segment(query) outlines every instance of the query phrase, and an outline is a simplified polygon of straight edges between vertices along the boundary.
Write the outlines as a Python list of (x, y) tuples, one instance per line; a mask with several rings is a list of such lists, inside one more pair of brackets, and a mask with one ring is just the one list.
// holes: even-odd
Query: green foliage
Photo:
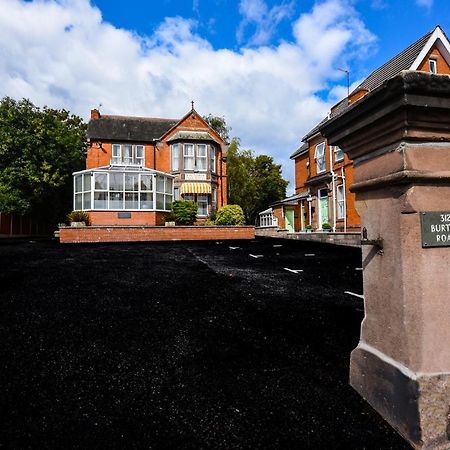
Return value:
[(217, 211), (215, 223), (217, 225), (245, 225), (245, 219), (243, 211), (241, 207), (237, 205), (230, 204), (222, 207)]
[(0, 102), (0, 212), (30, 215), (36, 219), (53, 225), (62, 220), (71, 208), (72, 200), (72, 172), (83, 169), (85, 160), (86, 127), (81, 118), (70, 114), (68, 111), (46, 108), (40, 109), (25, 99), (17, 101), (5, 96)]
[(231, 127), (228, 127), (224, 117), (214, 116), (210, 113), (202, 118), (208, 123), (208, 125), (212, 128), (218, 133), (225, 142), (229, 142), (230, 139), (229, 134), (231, 130)]
[(86, 226), (91, 224), (90, 216), (88, 212), (81, 210), (77, 210), (70, 212), (67, 216), (67, 220), (70, 222), (85, 222)]
[(171, 216), (175, 221), (177, 225), (191, 225), (195, 222), (198, 209), (198, 207), (196, 203), (192, 201), (182, 200), (177, 200), (172, 203), (172, 207)]
[(230, 203), (240, 205), (244, 212), (246, 223), (255, 223), (257, 213), (267, 208), (270, 204), (283, 198), (286, 196), (286, 189), (288, 182), (282, 178), (281, 165), (274, 164), (272, 156), (262, 155), (255, 156), (251, 150), (240, 150), (240, 139), (233, 139), (228, 149), (227, 160), (228, 195)]
[(328, 223), (323, 223), (322, 225), (322, 229), (325, 230), (331, 230), (332, 228), (332, 226)]
[(305, 229), (312, 230), (313, 226), (312, 228), (312, 225), (307, 225), (306, 224)]

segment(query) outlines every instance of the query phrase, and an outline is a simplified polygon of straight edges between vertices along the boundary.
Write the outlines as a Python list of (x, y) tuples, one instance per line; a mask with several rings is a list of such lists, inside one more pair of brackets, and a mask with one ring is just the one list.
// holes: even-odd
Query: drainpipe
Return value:
[(346, 200), (346, 179), (344, 173), (344, 169), (345, 168), (341, 167), (341, 177), (343, 181), (344, 208), (344, 232), (348, 231), (347, 230), (347, 219)]
[(330, 171), (332, 178), (332, 192), (333, 212), (333, 232), (337, 231), (336, 230), (336, 194), (335, 196), (336, 188), (335, 178), (336, 174), (333, 170), (332, 147), (333, 146), (329, 146), (329, 153), (330, 159), (329, 157), (330, 165)]
[(153, 169), (156, 170), (156, 141), (153, 141)]
[[(222, 169), (224, 160), (223, 162), (222, 150), (220, 153), (220, 184), (221, 202), (221, 208), (223, 205), (223, 174)], [(218, 210), (217, 206), (216, 204), (216, 207)], [(229, 193), (228, 194), (229, 196)]]
[(308, 204), (309, 220), (309, 224), (311, 227), (312, 223), (312, 217), (311, 219), (312, 211), (312, 207), (311, 202), (312, 204), (312, 198), (310, 194), (309, 193), (307, 200)]

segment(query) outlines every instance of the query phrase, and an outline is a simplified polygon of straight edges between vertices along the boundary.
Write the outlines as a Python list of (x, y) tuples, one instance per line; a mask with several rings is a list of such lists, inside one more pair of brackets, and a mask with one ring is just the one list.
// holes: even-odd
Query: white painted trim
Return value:
[(411, 65), (410, 70), (417, 70), (419, 66), (423, 61), (434, 44), (435, 44), (448, 64), (450, 65), (450, 43), (447, 39), (439, 26), (437, 26), (427, 42), (415, 60)]
[(401, 363), (397, 361), (385, 354), (379, 350), (371, 346), (363, 341), (360, 341), (357, 348), (360, 348), (371, 353), (376, 356), (383, 361), (392, 366), (396, 368), (406, 376), (413, 380), (416, 380), (423, 377), (428, 377), (444, 375), (446, 376), (450, 376), (450, 372), (415, 372), (410, 369)]

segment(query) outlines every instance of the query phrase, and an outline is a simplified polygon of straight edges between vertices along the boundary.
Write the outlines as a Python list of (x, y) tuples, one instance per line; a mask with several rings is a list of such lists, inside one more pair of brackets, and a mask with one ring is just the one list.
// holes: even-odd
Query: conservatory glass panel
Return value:
[(136, 173), (132, 173), (134, 174), (125, 174), (125, 190), (128, 191), (138, 191), (139, 187), (138, 174)]
[(152, 189), (152, 175), (141, 175), (141, 182), (140, 187), (142, 191), (151, 191)]
[(75, 210), (82, 210), (82, 195), (84, 194), (75, 194)]
[(141, 193), (140, 196), (140, 209), (153, 209), (153, 194), (149, 193)]
[(156, 209), (163, 210), (165, 209), (164, 204), (164, 194), (156, 194)]
[(82, 175), (76, 175), (75, 178), (75, 192), (82, 192)]
[(156, 178), (156, 191), (159, 192), (164, 193), (164, 181), (165, 177), (160, 175), (157, 175)]
[(126, 192), (125, 195), (125, 209), (138, 209), (138, 194), (136, 193), (130, 193)]
[(123, 189), (123, 182), (124, 174), (122, 173), (110, 173), (110, 184), (109, 189), (112, 191), (122, 191)]
[(91, 209), (91, 192), (89, 191), (90, 192), (86, 192), (83, 194), (84, 206), (83, 204), (83, 209)]
[(88, 174), (84, 174), (84, 191), (90, 191), (91, 189), (91, 177), (92, 177), (91, 173), (86, 173)]
[(107, 183), (108, 177), (107, 173), (95, 173), (94, 176), (94, 182), (95, 190), (106, 190), (108, 189), (108, 185)]
[(123, 209), (123, 193), (121, 192), (110, 192), (109, 195), (109, 209)]
[(172, 194), (172, 192), (173, 180), (170, 178), (166, 178), (165, 187), (165, 192), (168, 194)]
[(94, 192), (94, 209), (107, 209), (108, 207), (107, 196), (109, 195), (105, 192)]

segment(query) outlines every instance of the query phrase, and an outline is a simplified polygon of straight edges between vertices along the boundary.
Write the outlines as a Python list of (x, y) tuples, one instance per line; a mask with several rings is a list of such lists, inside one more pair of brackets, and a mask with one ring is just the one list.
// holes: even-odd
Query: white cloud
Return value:
[(348, 55), (357, 55), (374, 41), (348, 0), (328, 0), (316, 5), (311, 12), (304, 14), (293, 24), (293, 42), (283, 42), (276, 46), (260, 46), (233, 51), (226, 49), (215, 50), (210, 43), (196, 33), (196, 22), (177, 17), (167, 18), (151, 36), (142, 37), (102, 21), (101, 12), (86, 0), (33, 1), (3, 0), (0, 18), (0, 96), (27, 97), (40, 106), (63, 107), (87, 119), (91, 108), (102, 104), (103, 113), (180, 118), (190, 109), (190, 101), (195, 100), (199, 113), (224, 116), (233, 129), (232, 134), (241, 137), (243, 147), (271, 155), (284, 166), (284, 174), (290, 181), (293, 190), (293, 163), (287, 158), (298, 146), (303, 135), (325, 116), (331, 104), (318, 96), (317, 92), (327, 88), (330, 80), (342, 77), (334, 68), (345, 66)]
[(290, 17), (294, 6), (294, 2), (279, 4), (281, 5), (275, 5), (270, 10), (264, 0), (240, 0), (239, 7), (239, 11), (242, 16), (242, 20), (236, 33), (238, 42), (243, 44), (246, 31), (249, 26), (253, 26), (254, 29), (251, 36), (247, 41), (247, 45), (264, 45), (268, 43), (272, 37), (278, 25), (285, 19)]
[(421, 6), (430, 9), (433, 5), (433, 0), (416, 0), (416, 4), (419, 6)]

